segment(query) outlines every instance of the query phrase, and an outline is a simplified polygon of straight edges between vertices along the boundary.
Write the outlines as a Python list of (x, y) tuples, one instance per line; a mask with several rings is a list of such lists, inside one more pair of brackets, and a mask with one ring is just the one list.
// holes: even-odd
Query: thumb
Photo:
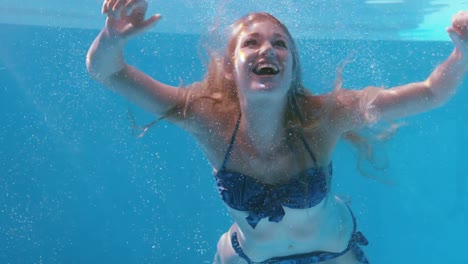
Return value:
[(141, 22), (136, 25), (132, 25), (132, 26), (127, 32), (126, 36), (129, 37), (133, 37), (136, 35), (138, 35), (146, 31), (147, 31), (156, 25), (159, 20), (160, 20), (161, 16), (160, 14), (156, 14), (145, 20)]
[(455, 46), (459, 47), (462, 43), (462, 42), (459, 35), (456, 31), (449, 29), (447, 31), (449, 35), (449, 36), (454, 44)]

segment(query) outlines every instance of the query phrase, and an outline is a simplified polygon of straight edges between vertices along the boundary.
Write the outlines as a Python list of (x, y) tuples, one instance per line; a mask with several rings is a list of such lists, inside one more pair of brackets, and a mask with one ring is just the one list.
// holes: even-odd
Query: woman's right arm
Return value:
[(102, 12), (107, 14), (107, 18), (105, 27), (96, 38), (92, 44), (87, 54), (86, 63), (89, 74), (95, 79), (110, 89), (122, 95), (132, 102), (138, 105), (144, 109), (158, 116), (164, 113), (175, 105), (183, 103), (185, 98), (186, 89), (181, 89), (161, 83), (126, 63), (123, 54), (123, 50), (129, 39), (148, 30), (160, 20), (160, 15), (154, 15), (146, 20), (144, 18), (148, 7), (146, 0), (105, 0)]

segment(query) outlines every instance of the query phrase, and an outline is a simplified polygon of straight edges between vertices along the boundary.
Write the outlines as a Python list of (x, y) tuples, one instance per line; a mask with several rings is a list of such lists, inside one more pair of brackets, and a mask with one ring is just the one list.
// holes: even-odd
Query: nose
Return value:
[(270, 42), (265, 42), (262, 46), (260, 52), (261, 55), (266, 56), (273, 56), (275, 53), (275, 51), (273, 47)]

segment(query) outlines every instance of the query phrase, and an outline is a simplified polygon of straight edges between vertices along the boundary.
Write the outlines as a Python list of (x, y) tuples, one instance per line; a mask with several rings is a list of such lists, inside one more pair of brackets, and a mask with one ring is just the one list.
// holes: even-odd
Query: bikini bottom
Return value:
[(363, 264), (369, 264), (369, 262), (365, 255), (363, 251), (359, 246), (364, 245), (362, 246), (368, 245), (368, 241), (361, 232), (357, 231), (357, 226), (355, 217), (351, 210), (350, 210), (353, 220), (354, 227), (353, 228), (353, 232), (350, 240), (348, 244), (347, 248), (340, 252), (333, 252), (317, 251), (309, 253), (291, 255), (282, 257), (275, 257), (262, 262), (252, 262), (249, 258), (244, 252), (240, 245), (236, 232), (233, 232), (231, 236), (231, 244), (236, 253), (242, 258), (246, 260), (248, 264), (264, 263), (267, 264), (304, 264), (317, 263), (337, 258), (344, 255), (350, 251), (352, 251), (359, 262)]

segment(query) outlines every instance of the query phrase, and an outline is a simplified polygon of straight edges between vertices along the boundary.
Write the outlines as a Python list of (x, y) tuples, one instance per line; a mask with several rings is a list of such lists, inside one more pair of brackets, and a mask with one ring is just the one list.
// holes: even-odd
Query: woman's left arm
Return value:
[(362, 90), (350, 90), (342, 89), (335, 93), (327, 94), (325, 98), (332, 96), (336, 102), (331, 113), (329, 123), (337, 132), (341, 133), (367, 126), (380, 120), (384, 120), (391, 121), (400, 118), (421, 113), (433, 109), (446, 103), (455, 93), (460, 85), (461, 85), (468, 70), (468, 11), (461, 11), (453, 16), (452, 25), (447, 30), (454, 44), (454, 49), (448, 58), (433, 71), (425, 81), (411, 83), (404, 85), (387, 89), (382, 89), (374, 87), (369, 87)]
[(391, 120), (427, 111), (442, 105), (450, 99), (455, 93), (458, 87), (461, 85), (468, 70), (468, 12), (464, 11), (459, 11), (453, 18), (451, 27), (447, 30), (454, 44), (454, 49), (448, 58), (433, 71), (425, 81), (408, 84), (381, 91), (375, 98), (372, 105), (379, 114), (380, 119)]

